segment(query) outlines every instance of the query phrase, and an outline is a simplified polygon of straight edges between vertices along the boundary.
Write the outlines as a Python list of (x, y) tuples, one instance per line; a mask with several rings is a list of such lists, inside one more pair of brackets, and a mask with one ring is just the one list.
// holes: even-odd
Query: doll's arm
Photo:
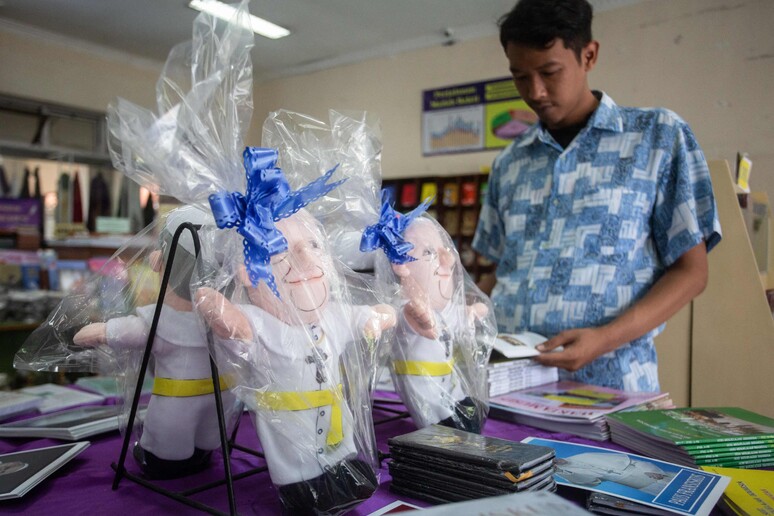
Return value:
[(252, 340), (253, 334), (250, 323), (245, 314), (221, 294), (212, 288), (199, 288), (196, 293), (196, 309), (212, 329), (213, 333), (222, 339), (245, 340)]
[(366, 338), (376, 340), (380, 338), (383, 331), (391, 328), (395, 326), (397, 322), (396, 312), (394, 308), (385, 304), (379, 304), (371, 307), (373, 315), (366, 321), (364, 330)]
[(85, 326), (78, 331), (73, 338), (73, 342), (77, 345), (85, 347), (94, 347), (107, 344), (107, 332), (106, 323), (94, 323)]
[(149, 327), (139, 316), (130, 315), (130, 316), (115, 318), (103, 323), (93, 323), (85, 326), (79, 330), (73, 338), (73, 342), (77, 345), (85, 347), (94, 347), (102, 345), (125, 348), (140, 347), (144, 346), (147, 342)]
[(415, 332), (423, 337), (430, 339), (438, 339), (438, 333), (436, 326), (435, 317), (432, 309), (429, 304), (419, 299), (415, 298), (408, 301), (403, 308), (403, 314), (408, 324)]

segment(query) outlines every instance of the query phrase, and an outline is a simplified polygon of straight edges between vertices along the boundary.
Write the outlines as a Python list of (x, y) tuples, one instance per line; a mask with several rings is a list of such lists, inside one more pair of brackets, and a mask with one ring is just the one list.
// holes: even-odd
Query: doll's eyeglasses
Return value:
[(453, 255), (453, 248), (446, 246), (444, 246), (437, 249), (429, 247), (422, 249), (418, 258), (420, 260), (428, 262), (439, 261), (439, 253), (438, 249), (444, 250), (446, 255)]

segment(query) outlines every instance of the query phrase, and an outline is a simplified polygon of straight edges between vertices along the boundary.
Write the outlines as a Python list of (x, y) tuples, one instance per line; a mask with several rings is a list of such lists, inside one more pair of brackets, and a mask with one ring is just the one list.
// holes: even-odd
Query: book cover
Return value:
[(439, 457), (513, 473), (525, 471), (553, 456), (553, 449), (540, 446), (529, 446), (516, 442), (472, 433), (437, 425), (432, 425), (407, 434), (388, 439), (388, 444), (391, 450), (395, 448), (404, 455), (413, 455)]
[(774, 515), (774, 471), (701, 466), (703, 470), (730, 477), (731, 481), (724, 493), (723, 500), (739, 514)]
[(120, 408), (114, 404), (109, 406), (101, 406), (81, 407), (62, 411), (4, 424), (0, 424), (0, 437), (49, 438), (71, 440), (75, 440), (118, 429), (119, 423), (118, 417)]
[(588, 497), (586, 507), (592, 512), (597, 513), (619, 515), (644, 514), (658, 516), (667, 516), (673, 514), (669, 511), (647, 506), (634, 502), (605, 494), (596, 492), (591, 492)]
[(39, 397), (14, 391), (0, 391), (0, 420), (35, 410), (39, 406), (42, 401)]
[(613, 430), (618, 426), (630, 428), (638, 433), (658, 440), (676, 445), (705, 444), (717, 442), (736, 441), (771, 440), (774, 435), (774, 419), (736, 407), (712, 407), (710, 408), (683, 408), (651, 411), (623, 412), (609, 415), (608, 419)]
[(453, 475), (463, 478), (476, 481), (483, 481), (509, 489), (515, 484), (519, 484), (530, 481), (534, 478), (553, 470), (553, 464), (550, 458), (524, 471), (513, 473), (457, 461), (428, 455), (403, 455), (398, 448), (393, 448), (390, 453), (393, 460), (402, 464), (437, 472), (442, 474)]
[(83, 392), (75, 389), (59, 385), (49, 383), (46, 384), (22, 388), (18, 392), (39, 397), (42, 400), (37, 410), (42, 414), (79, 405), (101, 402), (105, 400), (104, 396), (92, 393)]
[(629, 392), (597, 386), (568, 381), (561, 381), (530, 388), (495, 397), (490, 400), (490, 405), (534, 416), (559, 421), (570, 419), (593, 421), (600, 419), (609, 414), (665, 396), (665, 393), (651, 393)]
[(538, 345), (548, 340), (547, 338), (539, 334), (531, 332), (510, 333), (501, 333), (497, 335), (493, 345), (493, 349), (508, 359), (523, 358), (536, 356), (541, 353), (534, 348)]
[(0, 455), (0, 500), (22, 497), (33, 488), (70, 460), (89, 446), (90, 442), (78, 442), (63, 445), (34, 449), (20, 452), (10, 453)]
[(679, 514), (708, 516), (730, 481), (728, 477), (638, 455), (597, 447), (545, 439), (528, 437), (522, 442), (553, 447), (556, 453), (555, 462), (556, 471), (555, 478), (557, 484), (605, 494)]

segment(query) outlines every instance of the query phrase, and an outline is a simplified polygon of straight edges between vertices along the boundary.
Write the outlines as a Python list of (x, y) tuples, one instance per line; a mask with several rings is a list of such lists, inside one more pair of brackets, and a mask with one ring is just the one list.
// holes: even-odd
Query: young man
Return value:
[(619, 108), (607, 94), (589, 89), (587, 76), (596, 63), (600, 46), (591, 36), (592, 9), (586, 0), (522, 0), (500, 21), (500, 37), (517, 90), (539, 117), (539, 123), (515, 140), (495, 159), (473, 246), (478, 252), (497, 263), (496, 280), (482, 288), (490, 289), (500, 332), (529, 330), (549, 336), (537, 361), (562, 368), (562, 378), (632, 391), (655, 391), (659, 389), (654, 338), (663, 328), (664, 322), (704, 289), (707, 279), (707, 252), (719, 242), (721, 235), (706, 161), (688, 125), (670, 110)]

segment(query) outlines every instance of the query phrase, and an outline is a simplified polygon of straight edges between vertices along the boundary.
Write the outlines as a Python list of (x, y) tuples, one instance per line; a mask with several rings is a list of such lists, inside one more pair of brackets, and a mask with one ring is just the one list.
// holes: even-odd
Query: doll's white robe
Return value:
[[(313, 325), (288, 325), (254, 305), (237, 305), (250, 320), (254, 337), (249, 353), (258, 380), (260, 391), (255, 398), (243, 400), (255, 410), (257, 429), (272, 480), (275, 485), (286, 485), (317, 477), (342, 460), (354, 458), (358, 452), (357, 441), (368, 436), (356, 436), (353, 415), (340, 388), (341, 382), (340, 357), (354, 340), (362, 336), (365, 322), (375, 314), (369, 306), (351, 307), (331, 302), (325, 309), (319, 322)], [(312, 392), (333, 392), (334, 403), (311, 408), (290, 411), (283, 401), (291, 400), (306, 406), (314, 404)], [(336, 444), (328, 444), (336, 431), (331, 420), (340, 418), (341, 438)], [(221, 345), (245, 345), (231, 341)], [(279, 406), (270, 406), (273, 399)], [(316, 346), (311, 344), (315, 337)]]
[[(150, 399), (144, 421), (140, 443), (143, 449), (164, 460), (183, 460), (193, 456), (194, 448), (212, 450), (221, 446), (214, 394), (210, 393), (196, 396), (166, 396), (153, 394)], [(165, 305), (161, 312), (152, 351), (155, 379), (180, 380), (200, 380), (205, 387), (211, 380), (210, 356), (205, 338), (193, 312), (179, 312)], [(148, 305), (135, 310), (138, 314), (109, 320), (106, 324), (107, 344), (118, 351), (124, 348), (145, 348), (156, 305)], [(222, 390), (222, 398), (227, 421), (231, 421), (236, 411), (235, 397), (227, 390)]]
[[(437, 423), (452, 416), (456, 403), (467, 397), (461, 378), (453, 363), (455, 342), (461, 337), (460, 333), (467, 330), (464, 309), (460, 310), (451, 302), (443, 311), (434, 313), (438, 338), (429, 339), (418, 334), (410, 326), (401, 310), (392, 355), (395, 387), (416, 425), (420, 428)], [(449, 374), (401, 374), (400, 364), (437, 364), (431, 368), (450, 370)]]

